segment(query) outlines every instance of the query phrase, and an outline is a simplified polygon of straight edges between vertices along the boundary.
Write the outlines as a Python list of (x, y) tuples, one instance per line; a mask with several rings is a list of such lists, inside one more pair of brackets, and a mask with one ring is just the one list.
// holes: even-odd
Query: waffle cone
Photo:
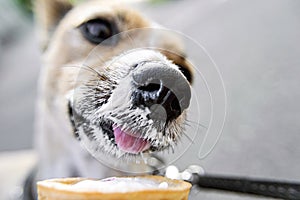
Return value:
[(126, 192), (107, 192), (91, 190), (81, 190), (72, 189), (72, 185), (80, 182), (86, 180), (92, 180), (94, 179), (78, 178), (73, 178), (51, 179), (43, 181), (39, 181), (37, 184), (38, 188), (38, 199), (41, 200), (187, 200), (191, 186), (192, 185), (184, 181), (174, 180), (159, 176), (138, 176), (134, 178), (145, 179), (149, 181), (153, 181), (158, 184), (165, 182), (168, 184), (168, 188), (153, 188), (145, 189), (134, 191), (131, 190)]

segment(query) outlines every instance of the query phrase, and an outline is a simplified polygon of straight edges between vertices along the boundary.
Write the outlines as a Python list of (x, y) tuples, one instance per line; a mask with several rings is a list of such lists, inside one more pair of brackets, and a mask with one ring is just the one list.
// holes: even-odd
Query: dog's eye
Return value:
[(98, 44), (102, 42), (103, 44), (108, 45), (113, 45), (116, 41), (115, 42), (115, 37), (111, 38), (109, 38), (116, 34), (116, 29), (115, 25), (106, 20), (100, 19), (93, 19), (81, 25), (79, 28), (86, 39), (95, 44)]

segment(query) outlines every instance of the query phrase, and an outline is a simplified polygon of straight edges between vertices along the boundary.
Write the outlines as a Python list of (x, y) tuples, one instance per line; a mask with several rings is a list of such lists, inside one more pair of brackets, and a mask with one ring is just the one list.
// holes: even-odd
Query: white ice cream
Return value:
[(143, 178), (134, 178), (136, 177), (130, 178), (131, 177), (125, 178), (120, 178), (112, 177), (107, 179), (99, 180), (83, 180), (78, 182), (74, 184), (64, 184), (56, 182), (48, 182), (49, 186), (58, 189), (66, 190), (71, 191), (86, 192), (90, 192), (113, 193), (121, 193), (137, 191), (146, 190), (154, 190), (152, 189), (159, 190), (170, 189), (168, 183), (166, 182), (159, 182), (154, 180)]

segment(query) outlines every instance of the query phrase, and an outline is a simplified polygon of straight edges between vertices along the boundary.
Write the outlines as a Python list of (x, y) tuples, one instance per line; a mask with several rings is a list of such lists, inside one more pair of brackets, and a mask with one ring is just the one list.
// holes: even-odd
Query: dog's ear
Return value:
[(47, 49), (48, 42), (52, 35), (56, 27), (60, 21), (70, 9), (72, 9), (73, 5), (75, 1), (73, 0), (36, 0), (35, 3), (34, 7), (36, 20), (37, 23), (38, 35), (40, 38), (41, 45), (43, 49)]

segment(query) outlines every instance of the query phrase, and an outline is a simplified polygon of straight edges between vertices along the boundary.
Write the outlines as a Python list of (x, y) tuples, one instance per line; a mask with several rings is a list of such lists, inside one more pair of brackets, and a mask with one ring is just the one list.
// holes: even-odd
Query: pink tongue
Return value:
[(137, 153), (141, 152), (150, 148), (150, 144), (144, 139), (132, 136), (130, 133), (127, 133), (123, 131), (118, 127), (113, 127), (115, 139), (116, 144), (117, 144), (120, 149), (126, 152), (131, 153), (137, 154)]

